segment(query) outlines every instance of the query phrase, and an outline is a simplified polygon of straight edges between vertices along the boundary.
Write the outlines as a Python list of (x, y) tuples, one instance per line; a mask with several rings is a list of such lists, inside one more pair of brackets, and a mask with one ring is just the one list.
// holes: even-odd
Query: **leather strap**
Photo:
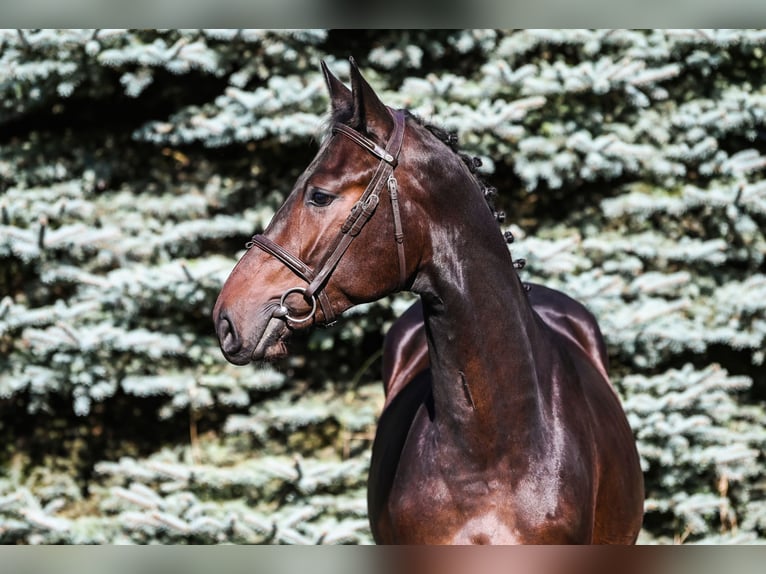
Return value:
[(406, 263), (404, 247), (404, 236), (399, 206), (398, 191), (398, 184), (396, 179), (392, 175), (388, 178), (387, 182), (392, 209), (394, 225), (394, 238), (397, 244), (398, 257), (400, 274), (400, 288), (403, 288), (406, 281)]
[[(388, 149), (384, 149), (371, 140), (355, 130), (343, 124), (335, 124), (332, 128), (332, 133), (341, 133), (383, 161), (395, 167), (397, 160), (397, 155), (392, 155)], [(393, 112), (395, 114), (401, 112)]]
[[(248, 245), (255, 246), (278, 259), (303, 280), (310, 284), (315, 277), (315, 272), (299, 258), (293, 255), (276, 243), (264, 235), (254, 235)], [(316, 294), (325, 319), (328, 324), (335, 321), (335, 315), (328, 297), (324, 290)]]

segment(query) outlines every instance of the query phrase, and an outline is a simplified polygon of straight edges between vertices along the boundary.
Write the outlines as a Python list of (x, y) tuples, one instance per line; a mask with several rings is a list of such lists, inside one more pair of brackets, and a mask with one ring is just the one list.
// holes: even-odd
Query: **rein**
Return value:
[[(323, 312), (325, 323), (330, 324), (335, 321), (335, 313), (324, 289), (328, 280), (351, 243), (374, 213), (380, 199), (380, 193), (385, 183), (388, 190), (393, 213), (394, 233), (399, 263), (400, 287), (406, 282), (406, 262), (403, 242), (404, 238), (399, 205), (397, 181), (393, 174), (403, 142), (405, 116), (401, 110), (391, 110), (394, 128), (385, 148), (353, 129), (342, 124), (334, 124), (332, 134), (341, 134), (378, 158), (380, 162), (365, 191), (350, 211), (319, 270), (315, 271), (298, 257), (264, 235), (255, 235), (246, 247), (255, 246), (276, 258), (299, 277), (308, 283), (307, 287), (292, 287), (282, 294), (279, 307), (274, 311), (274, 317), (284, 317), (294, 323), (304, 323), (313, 318), (317, 309), (317, 300)], [(305, 317), (292, 316), (285, 302), (291, 293), (301, 293), (305, 300), (311, 302), (312, 308)]]

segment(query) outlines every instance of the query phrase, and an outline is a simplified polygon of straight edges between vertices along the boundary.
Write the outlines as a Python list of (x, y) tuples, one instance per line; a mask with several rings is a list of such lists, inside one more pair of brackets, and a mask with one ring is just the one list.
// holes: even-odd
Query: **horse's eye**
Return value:
[(309, 195), (309, 203), (319, 207), (324, 207), (330, 204), (335, 199), (334, 195), (318, 188), (311, 188)]

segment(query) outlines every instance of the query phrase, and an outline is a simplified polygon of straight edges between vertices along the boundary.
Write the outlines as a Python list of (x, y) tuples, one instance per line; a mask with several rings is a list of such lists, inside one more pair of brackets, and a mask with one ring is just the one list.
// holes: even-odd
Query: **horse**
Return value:
[(640, 530), (643, 516), (643, 478), (635, 441), (616, 392), (609, 381), (606, 346), (594, 316), (581, 304), (555, 289), (523, 284), (473, 163), (457, 151), (454, 140), (407, 111), (387, 107), (351, 60), (351, 90), (321, 64), (331, 103), (330, 128), (314, 158), (262, 234), (254, 236), (222, 288), (212, 313), (223, 356), (236, 365), (285, 357), (291, 332), (333, 322), (347, 308), (405, 290), (419, 295), (419, 301), (391, 327), (384, 344), (383, 375), (386, 396), (373, 443), (368, 488), (368, 515), (376, 543), (416, 544), (633, 544)]

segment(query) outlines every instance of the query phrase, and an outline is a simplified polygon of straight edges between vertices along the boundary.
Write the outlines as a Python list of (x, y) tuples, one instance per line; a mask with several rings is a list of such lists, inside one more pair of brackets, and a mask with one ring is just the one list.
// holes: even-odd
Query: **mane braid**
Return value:
[[(500, 226), (505, 220), (505, 212), (497, 211), (495, 203), (497, 195), (497, 189), (486, 184), (476, 171), (482, 164), (480, 158), (472, 156), (460, 151), (458, 147), (458, 137), (455, 131), (448, 131), (440, 127), (425, 121), (411, 112), (406, 111), (407, 116), (423, 127), (448, 147), (463, 161), (479, 184), (483, 189), (483, 195), (496, 221)], [(523, 270), (526, 264), (526, 259), (521, 258), (513, 261), (513, 267), (518, 271)], [(505, 241), (509, 244), (514, 242), (514, 237), (511, 231), (503, 231)], [(531, 289), (531, 285), (525, 282), (521, 282), (526, 293)]]
[[(496, 210), (497, 188), (488, 185), (479, 175), (477, 170), (482, 164), (481, 159), (463, 152), (459, 150), (457, 132), (453, 131), (448, 131), (438, 126), (427, 122), (413, 113), (407, 111), (407, 116), (411, 118), (449, 148), (460, 158), (483, 189), (483, 195), (490, 209), (498, 224), (502, 224), (505, 220), (505, 212)], [(506, 241), (510, 243), (514, 240), (511, 232), (505, 232)]]

